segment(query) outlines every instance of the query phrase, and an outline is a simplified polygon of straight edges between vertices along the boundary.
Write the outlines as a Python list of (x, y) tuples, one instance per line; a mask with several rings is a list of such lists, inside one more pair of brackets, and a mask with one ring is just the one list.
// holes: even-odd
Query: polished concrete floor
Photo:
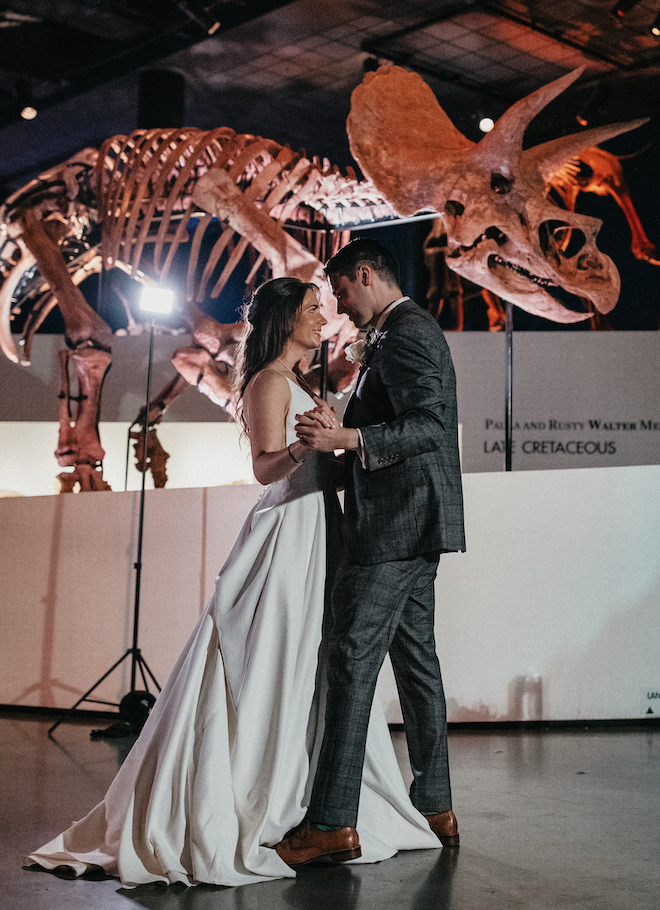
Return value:
[[(0, 869), (0, 906), (9, 910), (128, 910), (141, 907), (156, 910), (346, 910), (560, 910), (658, 910), (660, 906), (660, 727), (534, 731), (451, 732), (450, 745), (455, 807), (460, 824), (462, 846), (459, 850), (406, 852), (378, 865), (303, 869), (296, 879), (252, 885), (234, 889), (151, 885), (125, 891), (114, 879), (69, 881), (39, 870), (22, 868), (23, 856), (85, 813), (101, 799), (127, 747), (126, 741), (90, 740), (90, 729), (108, 724), (77, 720), (60, 725), (52, 741), (46, 731), (54, 719), (0, 712), (0, 795), (2, 810)], [(405, 748), (402, 734), (393, 734), (403, 764)]]

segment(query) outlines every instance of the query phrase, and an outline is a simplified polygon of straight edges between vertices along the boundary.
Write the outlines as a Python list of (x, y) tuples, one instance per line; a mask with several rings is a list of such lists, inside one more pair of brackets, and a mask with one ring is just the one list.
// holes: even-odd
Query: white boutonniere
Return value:
[(377, 349), (385, 335), (385, 333), (372, 328), (367, 333), (366, 337), (346, 346), (344, 350), (346, 358), (350, 363), (364, 364), (367, 363), (374, 351)]
[(364, 361), (368, 348), (365, 340), (361, 339), (346, 346), (344, 350), (345, 356), (348, 362), (358, 364)]

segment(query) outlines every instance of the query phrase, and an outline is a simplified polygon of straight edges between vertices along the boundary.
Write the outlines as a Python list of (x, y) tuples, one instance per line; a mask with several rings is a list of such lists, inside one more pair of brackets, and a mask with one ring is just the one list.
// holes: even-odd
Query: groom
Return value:
[(298, 416), (298, 437), (318, 451), (346, 450), (345, 549), (332, 592), (330, 629), (327, 635), (329, 686), (324, 737), (306, 821), (276, 846), (278, 854), (292, 867), (319, 859), (339, 862), (361, 856), (356, 824), (368, 723), (379, 670), (389, 650), (401, 703), (414, 781), (409, 795), (444, 846), (459, 846), (458, 826), (451, 808), (445, 699), (434, 639), (434, 581), (441, 552), (465, 550), (454, 369), (445, 337), (434, 319), (400, 291), (397, 259), (377, 241), (364, 238), (352, 241), (329, 260), (325, 269), (337, 301), (337, 309), (361, 329), (369, 329), (366, 340), (353, 346), (362, 361), (355, 388), (346, 408), (343, 427), (324, 427), (311, 413)]

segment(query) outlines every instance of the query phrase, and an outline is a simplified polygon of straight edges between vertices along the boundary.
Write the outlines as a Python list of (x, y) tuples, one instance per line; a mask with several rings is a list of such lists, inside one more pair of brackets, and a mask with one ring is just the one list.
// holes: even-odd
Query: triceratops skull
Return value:
[(560, 165), (579, 150), (639, 126), (644, 120), (593, 129), (523, 150), (523, 134), (533, 117), (582, 73), (577, 69), (514, 104), (478, 144), (471, 142), (455, 128), (424, 81), (419, 76), (392, 65), (368, 74), (354, 92), (347, 125), (351, 151), (363, 170), (402, 216), (426, 210), (439, 212), (446, 230), (447, 265), (455, 272), (532, 313), (566, 324), (590, 318), (590, 314), (569, 309), (551, 295), (554, 288), (588, 300), (600, 313), (608, 313), (617, 303), (620, 286), (619, 274), (612, 260), (597, 248), (596, 239), (601, 223), (598, 219), (563, 210), (546, 197), (545, 182)]

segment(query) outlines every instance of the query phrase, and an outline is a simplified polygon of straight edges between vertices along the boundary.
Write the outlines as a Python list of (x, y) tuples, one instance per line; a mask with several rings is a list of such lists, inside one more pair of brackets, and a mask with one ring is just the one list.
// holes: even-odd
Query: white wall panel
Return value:
[[(452, 720), (635, 718), (656, 703), (645, 699), (646, 693), (660, 690), (660, 466), (468, 475), (464, 478), (468, 553), (443, 556), (437, 583), (437, 641)], [(69, 707), (127, 648), (131, 638), (138, 494), (132, 492), (0, 499), (0, 579), (1, 620), (0, 703)], [(261, 490), (255, 484), (201, 489), (148, 491), (146, 497), (140, 647), (162, 684), (212, 590), (214, 579), (245, 516)], [(391, 722), (401, 719), (390, 673), (385, 670), (379, 687)], [(104, 683), (103, 697), (114, 699), (126, 691), (128, 667)]]

